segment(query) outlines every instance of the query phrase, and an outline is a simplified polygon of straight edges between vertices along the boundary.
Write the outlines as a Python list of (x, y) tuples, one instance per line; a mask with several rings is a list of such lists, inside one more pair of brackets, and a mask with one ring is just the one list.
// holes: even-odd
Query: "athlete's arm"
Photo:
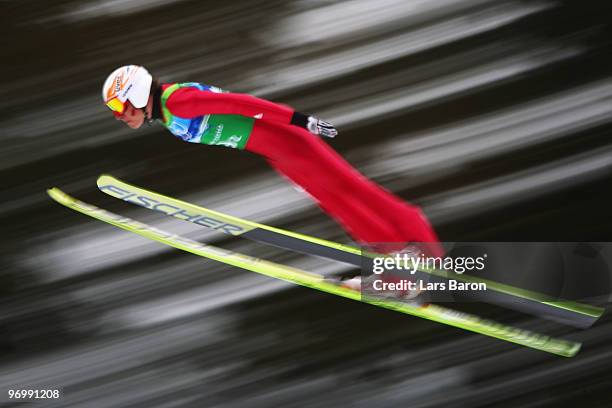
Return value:
[(191, 88), (180, 88), (171, 95), (166, 103), (167, 108), (175, 115), (185, 118), (192, 118), (207, 114), (234, 114), (249, 117), (268, 122), (294, 125), (302, 128), (316, 135), (327, 137), (335, 137), (337, 133), (336, 129), (329, 123), (321, 120), (314, 116), (301, 113), (285, 105), (271, 102), (251, 95), (234, 93), (218, 93)]
[(282, 124), (290, 124), (294, 111), (293, 109), (287, 106), (264, 100), (247, 94), (229, 93), (217, 93), (209, 91), (204, 91), (194, 88), (180, 88), (173, 93), (168, 99), (166, 103), (167, 108), (175, 115), (185, 118), (192, 118), (207, 114), (234, 114), (254, 118), (268, 122), (276, 122)]

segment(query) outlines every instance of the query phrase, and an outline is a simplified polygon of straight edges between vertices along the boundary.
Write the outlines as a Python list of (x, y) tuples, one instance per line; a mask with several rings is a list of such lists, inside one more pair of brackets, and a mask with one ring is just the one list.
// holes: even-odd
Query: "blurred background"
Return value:
[(339, 406), (482, 407), (610, 406), (612, 379), (612, 321), (605, 317), (588, 331), (575, 330), (485, 305), (471, 305), (473, 312), (530, 329), (583, 341), (584, 349), (576, 358), (565, 359), (279, 282), (168, 248), (66, 210), (46, 197), (45, 189), (56, 185), (79, 198), (166, 229), (216, 245), (319, 272), (342, 272), (347, 266), (292, 254), (243, 240), (232, 239), (119, 202), (98, 192), (94, 180), (103, 173), (241, 217), (341, 242), (351, 240), (308, 199), (250, 153), (180, 142), (159, 125), (132, 131), (114, 119), (100, 101), (100, 88), (108, 73), (122, 64), (142, 64), (164, 81), (198, 81), (284, 103), (329, 120), (339, 128), (339, 138), (328, 142), (366, 175), (406, 199), (421, 205), (444, 241), (611, 241), (612, 98), (611, 17), (609, 2), (544, 0), (445, 0), (249, 1), (105, 0), (43, 2), (22, 0), (0, 2), (2, 54), (0, 178), (0, 260), (0, 389), (42, 383), (64, 388), (64, 400), (46, 406), (79, 407)]

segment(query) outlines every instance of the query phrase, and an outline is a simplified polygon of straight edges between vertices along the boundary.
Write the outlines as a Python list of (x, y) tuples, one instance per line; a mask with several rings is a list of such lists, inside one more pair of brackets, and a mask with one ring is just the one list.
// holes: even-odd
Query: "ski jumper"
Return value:
[[(304, 129), (290, 124), (294, 110), (287, 106), (271, 102), (246, 94), (225, 93), (218, 88), (196, 83), (164, 84), (157, 93), (163, 122), (170, 132), (185, 141), (247, 150), (263, 156), (274, 169), (305, 190), (316, 201), (320, 208), (340, 223), (347, 232), (358, 242), (365, 244), (381, 243), (438, 242), (436, 234), (419, 207), (407, 203), (362, 175), (321, 139)], [(439, 250), (432, 250), (434, 255), (439, 255)]]

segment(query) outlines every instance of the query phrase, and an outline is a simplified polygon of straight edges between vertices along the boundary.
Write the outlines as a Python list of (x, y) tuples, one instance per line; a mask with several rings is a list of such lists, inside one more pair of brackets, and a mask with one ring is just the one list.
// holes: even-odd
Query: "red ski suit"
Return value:
[(347, 232), (357, 241), (364, 244), (382, 243), (439, 242), (436, 234), (419, 207), (407, 203), (362, 175), (320, 138), (299, 127), (290, 124), (294, 109), (245, 94), (217, 93), (190, 88), (180, 88), (167, 99), (166, 106), (173, 115), (185, 118), (192, 118), (207, 114), (237, 114), (256, 119), (245, 149), (263, 156), (273, 168), (309, 193), (323, 210), (340, 223)]

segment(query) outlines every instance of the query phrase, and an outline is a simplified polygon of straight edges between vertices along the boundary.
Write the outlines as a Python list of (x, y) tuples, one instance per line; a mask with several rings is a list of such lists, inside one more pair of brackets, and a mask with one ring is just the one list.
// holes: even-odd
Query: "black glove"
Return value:
[(305, 114), (295, 111), (293, 115), (291, 120), (291, 124), (305, 129), (309, 131), (310, 133), (324, 137), (330, 138), (334, 138), (338, 133), (334, 126), (328, 122), (321, 120), (314, 116)]

